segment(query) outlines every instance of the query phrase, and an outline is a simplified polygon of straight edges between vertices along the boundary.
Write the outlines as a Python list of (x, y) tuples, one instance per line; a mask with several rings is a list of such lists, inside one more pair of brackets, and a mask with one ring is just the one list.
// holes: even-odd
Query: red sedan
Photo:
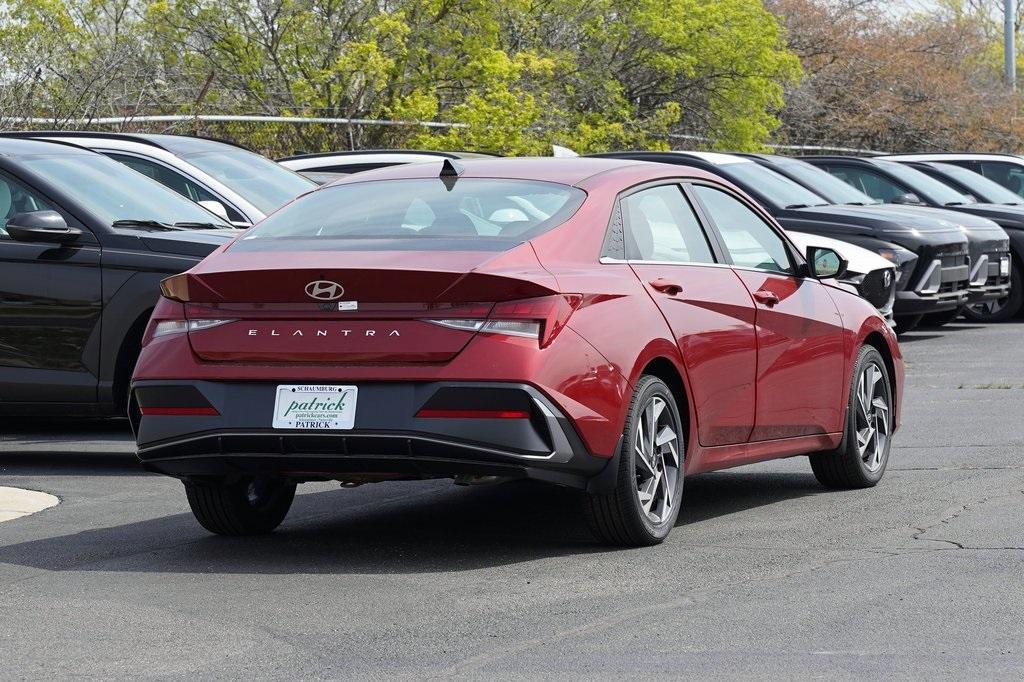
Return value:
[(205, 529), (222, 534), (268, 533), (284, 519), (299, 481), (339, 480), (345, 484), (444, 477), (468, 482), (523, 476), (585, 491), (585, 513), (598, 537), (611, 544), (642, 545), (663, 541), (677, 520), (686, 475), (793, 455), (808, 455), (817, 479), (831, 488), (869, 487), (881, 480), (898, 420), (904, 368), (895, 336), (872, 306), (835, 281), (845, 265), (834, 251), (820, 248), (801, 254), (764, 210), (728, 182), (694, 168), (610, 159), (494, 159), (408, 165), (360, 174), (299, 197), (183, 275), (168, 278), (146, 333), (132, 388), (132, 421), (145, 467), (182, 479), (194, 514)]

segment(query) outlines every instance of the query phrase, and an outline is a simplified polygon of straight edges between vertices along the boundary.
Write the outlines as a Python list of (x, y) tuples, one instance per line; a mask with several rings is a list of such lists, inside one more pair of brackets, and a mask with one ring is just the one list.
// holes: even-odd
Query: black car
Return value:
[(696, 152), (657, 152), (636, 151), (599, 154), (605, 156), (695, 166), (724, 177), (762, 204), (785, 229), (817, 234), (852, 243), (876, 252), (896, 264), (899, 272), (894, 313), (898, 331), (907, 331), (917, 325), (923, 315), (941, 313), (952, 314), (966, 304), (968, 295), (968, 262), (967, 239), (959, 226), (948, 221), (927, 216), (887, 214), (864, 207), (836, 205), (800, 184), (748, 158), (731, 154)]
[(129, 381), (149, 314), (158, 298), (160, 279), (187, 269), (238, 233), (216, 216), (160, 184), (103, 155), (68, 144), (17, 139), (0, 139), (0, 415), (120, 416), (125, 413)]
[(900, 160), (981, 203), (971, 205), (977, 208), (983, 208), (986, 217), (998, 223), (1007, 233), (1010, 239), (1011, 263), (1011, 285), (1009, 293), (1005, 297), (969, 307), (965, 312), (965, 316), (978, 321), (1001, 321), (1010, 319), (1024, 313), (1024, 248), (1024, 198), (1003, 186), (974, 171), (960, 165), (930, 161)]
[(990, 307), (981, 304), (1006, 298), (1011, 291), (1010, 241), (1006, 231), (999, 226), (999, 214), (1012, 210), (1006, 207), (974, 203), (972, 199), (952, 187), (910, 166), (891, 160), (876, 158), (837, 156), (810, 156), (801, 158), (841, 179), (867, 195), (884, 203), (916, 207), (929, 207), (954, 211), (995, 222), (995, 226), (982, 229), (973, 224), (966, 225), (970, 245), (972, 294), (969, 301), (976, 316)]

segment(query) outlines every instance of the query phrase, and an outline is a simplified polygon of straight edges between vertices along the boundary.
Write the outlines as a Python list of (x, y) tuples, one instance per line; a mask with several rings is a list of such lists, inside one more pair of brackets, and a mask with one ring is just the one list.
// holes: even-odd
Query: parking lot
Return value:
[(137, 470), (128, 433), (113, 423), (5, 422), (0, 429), (0, 483), (59, 495), (60, 506), (0, 525), (0, 678), (87, 676), (108, 677), (525, 677), (716, 676), (1018, 677), (1024, 663), (1024, 343), (1024, 324), (981, 326), (955, 324), (940, 330), (921, 330), (903, 338), (908, 370), (904, 419), (886, 477), (875, 490), (828, 493), (817, 484), (805, 459), (797, 458), (688, 479), (680, 525), (662, 546), (617, 552), (595, 545), (579, 522), (575, 500), (554, 489), (522, 483), (464, 489), (445, 482), (376, 484), (345, 490), (329, 484), (304, 485), (289, 517), (275, 535), (255, 539), (212, 537), (195, 524), (179, 482)]

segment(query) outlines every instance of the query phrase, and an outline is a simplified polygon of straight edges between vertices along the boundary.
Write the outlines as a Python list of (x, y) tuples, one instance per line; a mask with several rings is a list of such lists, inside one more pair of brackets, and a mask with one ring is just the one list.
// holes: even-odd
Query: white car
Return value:
[(867, 249), (842, 241), (818, 235), (786, 230), (787, 234), (798, 248), (805, 254), (809, 246), (815, 246), (833, 249), (848, 263), (847, 272), (840, 281), (853, 286), (861, 296), (870, 301), (878, 310), (891, 326), (895, 326), (893, 320), (893, 308), (896, 290), (896, 268), (894, 263)]
[(62, 142), (94, 150), (125, 164), (198, 203), (238, 227), (247, 227), (259, 221), (284, 204), (316, 187), (313, 182), (250, 150), (222, 141), (179, 135), (110, 133), (77, 131), (4, 133), (8, 137), (28, 137)]

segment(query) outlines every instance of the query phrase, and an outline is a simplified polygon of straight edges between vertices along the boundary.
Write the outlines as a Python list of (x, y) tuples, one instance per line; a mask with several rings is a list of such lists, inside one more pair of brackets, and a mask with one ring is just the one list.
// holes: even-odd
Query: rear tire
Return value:
[(291, 506), (296, 488), (295, 483), (273, 478), (247, 478), (242, 480), (229, 483), (224, 481), (185, 482), (186, 495), (193, 514), (199, 523), (210, 532), (221, 535), (242, 536), (265, 534), (271, 532), (283, 521)]
[(1009, 321), (1024, 311), (1024, 272), (1015, 260), (1011, 272), (1011, 288), (1009, 294), (1005, 297), (996, 301), (975, 304), (964, 309), (964, 316), (969, 320), (981, 323), (996, 323)]
[(624, 546), (648, 546), (662, 542), (674, 526), (681, 506), (684, 474), (685, 434), (677, 406), (669, 387), (655, 376), (644, 375), (638, 383), (627, 414), (615, 488), (608, 495), (590, 494), (585, 496), (584, 511), (590, 527), (597, 538), (605, 544)]
[(812, 454), (809, 458), (813, 473), (821, 484), (830, 489), (850, 489), (872, 487), (881, 480), (887, 465), (891, 444), (893, 417), (892, 390), (887, 366), (878, 350), (870, 346), (863, 346), (860, 351), (853, 370), (843, 443), (838, 450)]

